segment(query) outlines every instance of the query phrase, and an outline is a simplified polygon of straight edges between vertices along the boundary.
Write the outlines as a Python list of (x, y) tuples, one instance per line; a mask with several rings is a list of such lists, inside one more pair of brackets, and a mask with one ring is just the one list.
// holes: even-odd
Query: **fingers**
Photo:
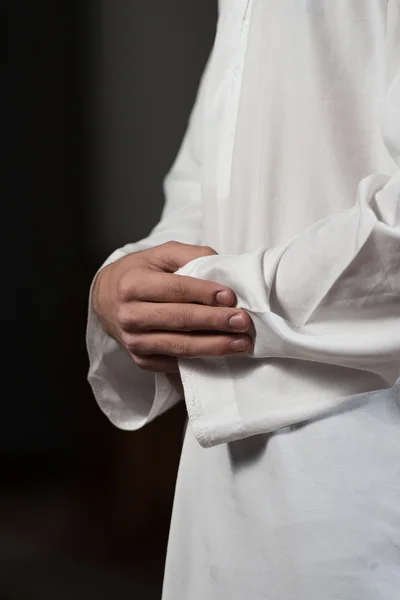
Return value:
[(135, 300), (146, 302), (185, 303), (198, 303), (213, 306), (233, 306), (236, 301), (235, 294), (228, 288), (217, 283), (187, 276), (183, 276), (160, 272), (154, 272), (148, 269), (136, 269), (134, 279), (128, 271), (120, 280), (118, 290), (118, 300), (123, 303)]
[(132, 354), (141, 356), (152, 355), (165, 355), (169, 356), (193, 358), (197, 357), (218, 356), (241, 354), (249, 352), (252, 347), (252, 341), (250, 337), (244, 334), (227, 334), (175, 333), (153, 332), (155, 333), (133, 334), (124, 334), (124, 343), (127, 348)]
[(210, 256), (218, 254), (215, 250), (207, 246), (190, 245), (174, 241), (170, 241), (156, 247), (151, 250), (151, 263), (161, 270), (173, 273), (194, 259), (206, 256)]
[(136, 364), (142, 369), (147, 370), (153, 372), (159, 372), (168, 373), (172, 375), (179, 373), (179, 369), (177, 359), (174, 357), (169, 356), (147, 355), (141, 355), (131, 354)]
[(113, 271), (115, 286), (112, 297), (113, 317), (118, 334), (114, 337), (127, 348), (139, 366), (150, 371), (177, 373), (177, 357), (219, 356), (249, 352), (252, 347), (251, 337), (245, 334), (252, 328), (251, 319), (245, 311), (233, 308), (236, 303), (236, 296), (232, 290), (215, 282), (202, 280), (194, 277), (176, 275), (175, 271), (196, 258), (217, 254), (212, 248), (170, 242), (155, 248), (121, 259), (118, 270)]
[(138, 302), (122, 305), (118, 315), (118, 320), (122, 330), (129, 333), (160, 330), (165, 331), (209, 331), (232, 332), (247, 332), (251, 326), (251, 320), (249, 316), (244, 310), (228, 308), (204, 306), (199, 304), (190, 304)]

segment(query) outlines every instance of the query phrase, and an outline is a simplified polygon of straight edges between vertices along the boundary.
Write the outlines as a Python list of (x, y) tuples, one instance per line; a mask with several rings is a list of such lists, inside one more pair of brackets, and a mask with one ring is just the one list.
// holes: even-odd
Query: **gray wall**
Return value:
[(170, 167), (178, 149), (195, 95), (199, 79), (213, 42), (217, 12), (216, 0), (102, 0), (92, 4), (93, 48), (94, 69), (92, 90), (93, 106), (92, 117), (95, 136), (94, 161), (94, 198), (90, 243), (94, 252), (104, 255), (122, 244), (142, 238), (158, 220), (163, 202), (162, 179)]

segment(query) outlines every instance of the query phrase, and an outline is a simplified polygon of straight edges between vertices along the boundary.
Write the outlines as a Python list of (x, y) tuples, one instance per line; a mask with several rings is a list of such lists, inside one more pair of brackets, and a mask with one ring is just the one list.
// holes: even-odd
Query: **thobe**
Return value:
[[(165, 182), (166, 203), (160, 222), (147, 238), (116, 251), (107, 261), (171, 240), (212, 246), (219, 255), (196, 259), (178, 273), (216, 281), (232, 288), (254, 322), (254, 352), (246, 357), (186, 359), (179, 361), (189, 419), (178, 476), (166, 566), (163, 600), (399, 600), (400, 589), (400, 0), (222, 0), (215, 43), (180, 152)], [(155, 376), (140, 370), (125, 351), (103, 332), (90, 307), (87, 339), (91, 363), (89, 378), (100, 406), (116, 426), (132, 430), (141, 427), (180, 400), (162, 373)]]

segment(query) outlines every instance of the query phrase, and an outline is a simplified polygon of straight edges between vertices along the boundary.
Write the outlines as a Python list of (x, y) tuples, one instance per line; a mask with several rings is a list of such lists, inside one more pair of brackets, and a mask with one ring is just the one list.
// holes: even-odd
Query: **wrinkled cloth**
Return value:
[[(118, 250), (108, 260), (173, 239), (213, 246), (219, 255), (193, 260), (177, 273), (218, 281), (232, 288), (254, 321), (254, 351), (251, 356), (179, 360), (189, 418), (178, 478), (167, 561), (163, 600), (260, 600), (398, 600), (400, 586), (400, 203), (400, 0), (226, 0), (221, 2), (216, 40), (180, 152), (165, 182), (166, 202), (161, 221), (146, 239)], [(121, 428), (136, 430), (180, 400), (164, 376), (143, 373), (118, 344), (103, 332), (89, 306), (88, 346), (91, 363), (89, 379), (102, 410)]]

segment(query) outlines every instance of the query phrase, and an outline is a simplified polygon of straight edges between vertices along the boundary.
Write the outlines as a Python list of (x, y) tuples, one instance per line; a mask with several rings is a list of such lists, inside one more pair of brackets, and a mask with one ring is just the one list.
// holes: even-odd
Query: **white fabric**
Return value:
[[(214, 246), (220, 255), (192, 261), (180, 273), (218, 281), (232, 287), (255, 323), (255, 348), (253, 357), (182, 360), (180, 366), (191, 427), (187, 430), (179, 473), (168, 554), (163, 600), (323, 600), (398, 600), (400, 586), (400, 0), (225, 0), (221, 5), (216, 41), (184, 144), (166, 183), (166, 207), (160, 225), (145, 241), (123, 248), (122, 254), (172, 239)], [(114, 342), (104, 335), (92, 314), (89, 319), (88, 342), (91, 359), (90, 380), (101, 407), (119, 427), (133, 429), (140, 426), (179, 400), (161, 376), (155, 396), (152, 376), (141, 374)]]

